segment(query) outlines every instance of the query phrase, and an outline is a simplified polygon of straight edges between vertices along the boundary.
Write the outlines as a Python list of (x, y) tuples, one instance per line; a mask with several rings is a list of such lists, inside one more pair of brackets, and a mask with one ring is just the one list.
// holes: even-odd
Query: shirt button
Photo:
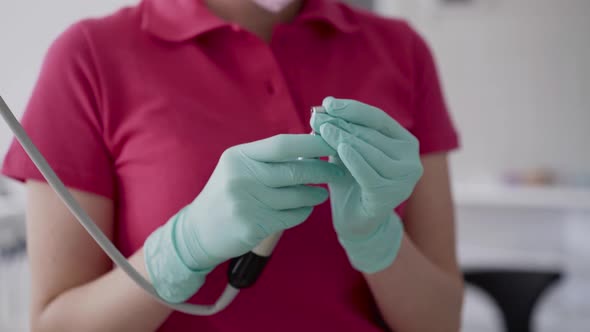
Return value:
[(265, 83), (266, 88), (267, 92), (271, 95), (275, 94), (276, 90), (274, 85), (271, 80), (267, 80)]

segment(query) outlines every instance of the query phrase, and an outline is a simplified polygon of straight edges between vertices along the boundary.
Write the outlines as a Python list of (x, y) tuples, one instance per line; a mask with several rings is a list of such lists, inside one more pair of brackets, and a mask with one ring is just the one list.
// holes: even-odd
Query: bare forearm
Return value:
[[(155, 331), (170, 314), (171, 310), (159, 303), (146, 293), (138, 286), (120, 269), (116, 268), (91, 282), (64, 292), (47, 304), (43, 310), (32, 323), (33, 331)], [(143, 250), (141, 249), (130, 258), (130, 262), (144, 277), (148, 278), (143, 261)]]
[(408, 236), (404, 236), (398, 256), (392, 265), (386, 269), (374, 274), (366, 274), (365, 277), (373, 293), (384, 319), (391, 328), (400, 332), (425, 331), (458, 331), (460, 327), (460, 319), (463, 291), (463, 285), (460, 275), (446, 272), (434, 265), (417, 249)]

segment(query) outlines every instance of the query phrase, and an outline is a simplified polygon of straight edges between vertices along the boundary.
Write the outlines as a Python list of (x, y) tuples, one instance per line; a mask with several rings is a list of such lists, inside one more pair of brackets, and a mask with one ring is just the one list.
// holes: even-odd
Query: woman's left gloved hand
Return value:
[(344, 248), (353, 267), (362, 272), (371, 273), (383, 270), (393, 262), (399, 249), (404, 232), (400, 218), (393, 209), (409, 197), (423, 172), (423, 168), (420, 160), (418, 140), (396, 121), (380, 109), (353, 100), (337, 99), (328, 96), (323, 103), (327, 113), (317, 113), (312, 116), (311, 125), (316, 133), (321, 134), (322, 138), (338, 152), (338, 156), (329, 158), (332, 162), (343, 165), (348, 170), (347, 175), (329, 184), (333, 222), (339, 241)]

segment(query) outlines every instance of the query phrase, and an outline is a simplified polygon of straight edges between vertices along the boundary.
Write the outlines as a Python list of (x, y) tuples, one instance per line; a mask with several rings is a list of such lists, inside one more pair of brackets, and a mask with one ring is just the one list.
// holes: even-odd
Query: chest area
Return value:
[[(153, 221), (153, 228), (193, 199), (205, 185), (223, 152), (229, 147), (281, 134), (306, 134), (310, 132), (309, 119), (311, 107), (320, 104), (326, 96), (354, 99), (379, 107), (410, 129), (413, 125), (413, 93), (409, 79), (403, 70), (377, 52), (373, 52), (362, 42), (348, 49), (329, 42), (324, 44), (305, 40), (294, 44), (282, 38), (270, 45), (245, 37), (229, 44), (214, 40), (206, 40), (174, 50), (156, 52), (149, 62), (129, 63), (126, 71), (120, 70), (112, 81), (111, 98), (107, 128), (116, 170), (121, 200), (121, 212), (126, 220)], [(151, 203), (140, 202), (134, 198), (148, 196)]]
[(307, 35), (303, 32), (280, 28), (271, 43), (266, 43), (244, 31), (227, 32), (170, 50), (160, 50), (148, 58), (126, 66), (128, 70), (120, 72), (112, 84), (118, 88), (112, 94), (117, 106), (110, 110), (110, 131), (112, 146), (120, 166), (144, 151), (147, 141), (153, 152), (170, 152), (186, 149), (209, 157), (212, 152), (221, 152), (230, 146), (267, 137), (278, 133), (309, 133), (309, 108), (321, 103), (326, 96), (354, 99), (379, 107), (409, 129), (413, 127), (413, 109), (414, 91), (410, 75), (404, 67), (362, 38), (328, 38), (323, 40), (316, 35)]

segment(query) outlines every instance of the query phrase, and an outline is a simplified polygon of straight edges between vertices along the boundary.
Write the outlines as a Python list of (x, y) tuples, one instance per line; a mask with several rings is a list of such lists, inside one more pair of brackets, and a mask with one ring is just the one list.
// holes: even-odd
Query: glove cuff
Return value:
[(151, 281), (154, 288), (161, 298), (170, 303), (179, 303), (185, 301), (198, 291), (205, 281), (206, 276), (213, 268), (205, 270), (193, 270), (186, 266), (178, 254), (174, 241), (174, 230), (175, 220), (171, 220), (153, 232), (146, 240), (144, 244), (144, 255), (146, 267)]
[(385, 269), (392, 264), (397, 256), (402, 240), (404, 232), (403, 225), (398, 215), (394, 211), (378, 228), (370, 237), (362, 240), (353, 240), (345, 239), (339, 236), (339, 241), (344, 248), (353, 267), (357, 270), (364, 273), (375, 273)]
[(213, 257), (206, 252), (201, 245), (201, 241), (199, 237), (199, 231), (187, 216), (187, 206), (177, 213), (169, 223), (174, 223), (172, 236), (176, 251), (179, 257), (188, 268), (195, 271), (208, 270), (214, 267), (225, 260)]

